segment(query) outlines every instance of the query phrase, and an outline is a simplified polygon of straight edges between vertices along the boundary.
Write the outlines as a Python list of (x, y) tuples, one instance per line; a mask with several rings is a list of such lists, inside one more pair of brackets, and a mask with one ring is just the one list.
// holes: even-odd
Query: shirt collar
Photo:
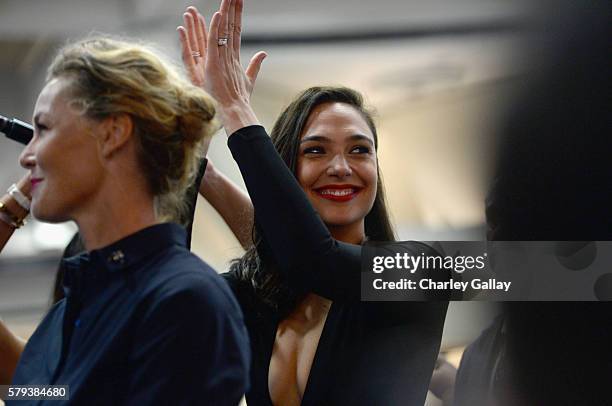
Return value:
[(64, 286), (67, 291), (82, 290), (88, 282), (106, 278), (108, 273), (115, 273), (130, 267), (173, 245), (186, 247), (186, 233), (183, 227), (173, 223), (162, 223), (145, 228), (105, 247), (71, 257), (62, 260), (62, 265), (65, 269)]

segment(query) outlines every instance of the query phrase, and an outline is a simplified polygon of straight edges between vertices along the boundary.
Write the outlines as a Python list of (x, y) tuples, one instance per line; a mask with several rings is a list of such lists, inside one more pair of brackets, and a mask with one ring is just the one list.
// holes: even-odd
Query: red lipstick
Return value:
[(31, 181), (31, 187), (33, 188), (38, 184), (41, 182), (42, 182), (43, 179), (37, 178), (32, 178)]
[(337, 202), (346, 202), (351, 200), (355, 198), (362, 188), (352, 185), (329, 185), (315, 189), (315, 192), (321, 197), (325, 199)]

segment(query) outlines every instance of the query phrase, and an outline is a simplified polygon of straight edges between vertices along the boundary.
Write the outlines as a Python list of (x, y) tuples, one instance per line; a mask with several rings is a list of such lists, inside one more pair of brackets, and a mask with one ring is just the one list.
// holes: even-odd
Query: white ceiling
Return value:
[[(380, 0), (376, 1), (348, 0), (327, 1), (323, 0), (246, 0), (244, 23), (246, 35), (265, 34), (325, 33), (347, 30), (387, 30), (395, 28), (432, 27), (514, 18), (524, 15), (526, 6), (530, 2), (522, 1), (490, 0)], [(38, 36), (53, 36), (78, 35), (91, 30), (109, 30), (115, 32), (149, 31), (178, 24), (183, 7), (192, 4), (198, 6), (202, 12), (209, 15), (218, 8), (218, 2), (209, 0), (197, 2), (153, 0), (107, 0), (103, 1), (61, 0), (47, 1), (1, 0), (0, 5), (0, 37), (5, 38), (30, 38)]]

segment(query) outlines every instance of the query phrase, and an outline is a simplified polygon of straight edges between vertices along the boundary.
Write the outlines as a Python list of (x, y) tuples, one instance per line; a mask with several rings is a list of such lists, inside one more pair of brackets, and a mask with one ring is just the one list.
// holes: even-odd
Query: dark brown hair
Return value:
[[(300, 139), (307, 121), (313, 109), (321, 104), (337, 102), (349, 105), (359, 111), (373, 134), (375, 147), (378, 148), (378, 138), (372, 112), (366, 108), (362, 95), (351, 89), (343, 87), (311, 87), (298, 95), (281, 114), (275, 124), (271, 133), (271, 139), (281, 157), (295, 176), (296, 170)], [(293, 289), (284, 281), (273, 263), (265, 255), (266, 248), (255, 227), (253, 231), (254, 245), (240, 258), (231, 263), (231, 271), (237, 273), (242, 281), (254, 290), (257, 301), (285, 315), (293, 309), (296, 303), (306, 292), (300, 292)], [(377, 191), (372, 208), (365, 218), (365, 234), (371, 241), (394, 241), (395, 237), (388, 215), (380, 171), (377, 166)]]

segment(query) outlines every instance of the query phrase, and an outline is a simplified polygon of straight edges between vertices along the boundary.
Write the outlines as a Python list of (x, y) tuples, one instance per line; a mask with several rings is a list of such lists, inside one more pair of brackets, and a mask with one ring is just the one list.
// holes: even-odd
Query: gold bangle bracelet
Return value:
[(10, 217), (2, 211), (0, 211), (0, 224), (4, 224), (9, 227), (13, 229), (17, 229), (16, 225), (14, 223)]
[(24, 219), (20, 218), (9, 210), (7, 206), (4, 203), (0, 202), (0, 212), (1, 212), (5, 214), (11, 219), (12, 223), (10, 225), (16, 228), (19, 228), (26, 224)]

